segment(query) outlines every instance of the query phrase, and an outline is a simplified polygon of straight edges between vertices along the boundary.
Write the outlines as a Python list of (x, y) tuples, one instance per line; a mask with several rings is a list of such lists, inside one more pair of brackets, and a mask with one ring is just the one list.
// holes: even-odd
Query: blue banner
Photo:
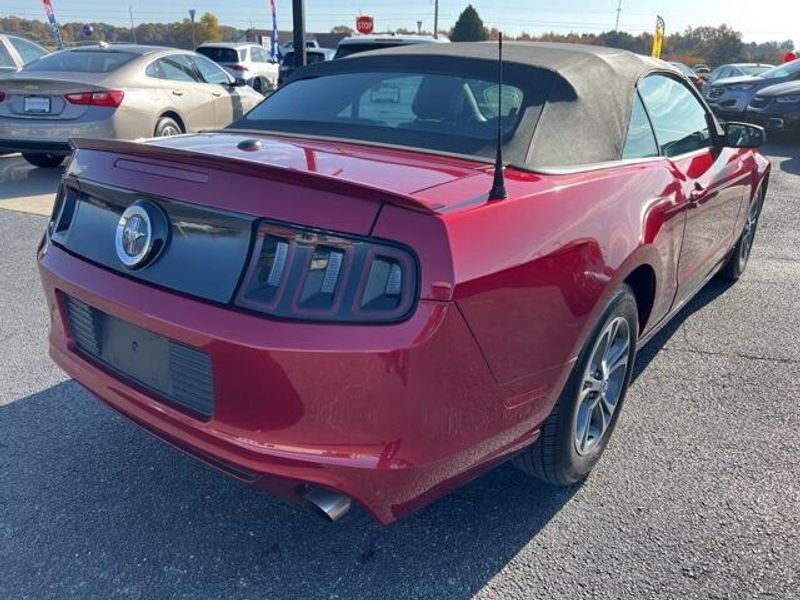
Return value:
[(65, 45), (60, 29), (55, 17), (51, 0), (43, 0), (45, 10), (50, 26), (52, 33), (58, 44), (60, 49), (64, 49)]
[(272, 23), (271, 46), (270, 51), (271, 57), (274, 62), (278, 62), (281, 58), (281, 54), (279, 44), (276, 10), (275, 0), (270, 0), (272, 19)]

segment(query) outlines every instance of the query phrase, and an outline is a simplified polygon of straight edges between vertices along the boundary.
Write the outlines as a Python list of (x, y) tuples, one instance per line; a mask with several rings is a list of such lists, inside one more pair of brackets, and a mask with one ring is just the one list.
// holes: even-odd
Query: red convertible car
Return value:
[(669, 64), (619, 50), (555, 44), (508, 44), (500, 87), (495, 44), (456, 44), (403, 47), (312, 65), (227, 130), (141, 142), (78, 139), (37, 258), (51, 314), (50, 352), (63, 369), (106, 403), (159, 438), (238, 480), (317, 509), (334, 520), (356, 502), (382, 523), (392, 522), (510, 457), (521, 470), (554, 484), (571, 485), (590, 473), (610, 439), (629, 385), (637, 347), (645, 343), (716, 273), (735, 281), (747, 264), (768, 182), (769, 164), (755, 149), (763, 140), (763, 130), (743, 123), (720, 126), (692, 84)]

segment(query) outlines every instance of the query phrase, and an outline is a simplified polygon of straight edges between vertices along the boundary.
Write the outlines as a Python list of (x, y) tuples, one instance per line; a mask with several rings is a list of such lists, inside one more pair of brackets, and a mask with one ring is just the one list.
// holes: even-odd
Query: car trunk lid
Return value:
[(20, 73), (0, 80), (0, 89), (6, 93), (6, 99), (0, 107), (0, 115), (24, 119), (71, 120), (82, 117), (91, 106), (85, 104), (73, 104), (64, 99), (67, 94), (104, 91), (103, 82), (105, 78), (104, 74), (51, 72), (42, 71), (36, 76), (24, 76)]

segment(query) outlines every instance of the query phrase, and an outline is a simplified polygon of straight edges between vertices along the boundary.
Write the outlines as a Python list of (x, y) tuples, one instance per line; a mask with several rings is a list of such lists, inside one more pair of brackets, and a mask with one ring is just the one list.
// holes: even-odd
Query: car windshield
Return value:
[(212, 47), (199, 47), (197, 52), (218, 63), (235, 63), (241, 60), (240, 55), (237, 50), (232, 48)]
[(751, 65), (747, 66), (741, 66), (740, 69), (747, 75), (753, 76), (757, 76), (762, 74), (771, 69), (774, 68), (772, 65)]
[(24, 71), (51, 71), (97, 73), (107, 73), (115, 70), (139, 56), (128, 52), (103, 50), (92, 51), (80, 50), (73, 51), (64, 51), (48, 55), (26, 66)]
[(775, 67), (774, 67), (763, 72), (758, 76), (765, 78), (785, 78), (790, 77), (799, 72), (800, 72), (800, 59)]
[[(322, 52), (318, 52), (307, 50), (306, 53), (306, 64), (313, 64), (325, 61), (325, 54)], [(294, 52), (290, 50), (284, 57), (284, 64), (294, 66)]]
[[(231, 127), (321, 136), (413, 147), (458, 154), (490, 157), (495, 147), (499, 114), (499, 86), (493, 81), (455, 75), (388, 72), (351, 72), (301, 79), (288, 84)], [(551, 74), (538, 70), (529, 70), (525, 83), (518, 86), (504, 83), (502, 91), (502, 118), (505, 143), (513, 137), (523, 113), (533, 104), (541, 105), (543, 94), (527, 93), (522, 89), (546, 89)]]

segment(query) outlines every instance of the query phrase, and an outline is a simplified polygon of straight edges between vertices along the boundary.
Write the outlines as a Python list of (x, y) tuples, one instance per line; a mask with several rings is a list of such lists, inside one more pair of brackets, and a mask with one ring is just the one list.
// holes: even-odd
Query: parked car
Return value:
[(690, 68), (697, 74), (697, 76), (705, 80), (706, 80), (711, 72), (710, 66), (700, 63), (702, 64), (697, 64)]
[(435, 38), (431, 36), (411, 35), (387, 34), (363, 35), (355, 34), (340, 40), (334, 58), (338, 59), (358, 53), (367, 51), (383, 49), (401, 46), (414, 45), (429, 43), (449, 43), (448, 39), (443, 37)]
[(10, 73), (18, 70), (25, 65), (38, 59), (48, 54), (46, 49), (31, 41), (15, 35), (0, 34), (0, 77), (5, 73)]
[(670, 62), (675, 67), (685, 76), (691, 81), (698, 91), (702, 93), (705, 86), (705, 81), (700, 77), (695, 72), (692, 68), (682, 63), (678, 62)]
[(51, 54), (0, 80), (0, 151), (21, 151), (28, 162), (38, 167), (58, 167), (71, 151), (69, 139), (74, 136), (122, 139), (172, 135), (226, 126), (259, 103), (264, 98), (252, 89), (240, 85), (218, 65), (201, 55), (176, 49), (129, 45), (78, 47)]
[(279, 67), (277, 63), (272, 61), (267, 50), (261, 46), (249, 43), (208, 42), (198, 47), (196, 51), (224, 67), (233, 77), (243, 80), (254, 89), (263, 94), (269, 93), (278, 85)]
[[(306, 49), (306, 64), (314, 64), (318, 62), (322, 62), (332, 60), (335, 54), (335, 50), (324, 48)], [(278, 83), (279, 86), (285, 83), (296, 69), (295, 62), (294, 52), (291, 51), (286, 54), (280, 67)]]
[[(382, 523), (396, 520), (506, 459), (543, 480), (567, 486), (585, 478), (605, 449), (623, 405), (638, 351), (716, 274), (735, 281), (748, 264), (771, 166), (755, 149), (764, 137), (761, 127), (729, 123), (722, 129), (690, 83), (666, 62), (610, 48), (541, 43), (507, 45), (502, 89), (496, 82), (496, 49), (493, 44), (457, 43), (398, 48), (310, 65), (225, 131), (142, 142), (79, 139), (37, 258), (50, 311), (50, 354), (67, 373), (128, 419), (222, 472), (338, 519), (356, 501)], [(503, 156), (495, 159), (499, 137)]]
[(793, 81), (800, 79), (800, 60), (796, 60), (789, 63), (774, 67), (759, 74), (719, 79), (715, 81), (707, 95), (707, 100), (717, 115), (723, 118), (733, 120), (747, 118), (748, 114), (746, 109), (758, 92), (763, 89), (781, 83)]
[(749, 76), (754, 76), (759, 75), (773, 68), (775, 65), (760, 63), (732, 63), (719, 66), (711, 72), (707, 79), (707, 85), (705, 89), (706, 95), (712, 89), (711, 85), (720, 80), (732, 77)]
[(763, 126), (768, 130), (779, 132), (800, 132), (800, 80), (771, 86), (760, 90), (748, 106), (748, 121), (753, 121)]
[[(293, 51), (294, 47), (294, 41), (290, 41), (280, 46), (280, 52), (282, 57), (285, 57), (289, 52)], [(307, 39), (305, 42), (306, 49), (318, 49), (321, 47), (316, 37), (311, 39)]]

